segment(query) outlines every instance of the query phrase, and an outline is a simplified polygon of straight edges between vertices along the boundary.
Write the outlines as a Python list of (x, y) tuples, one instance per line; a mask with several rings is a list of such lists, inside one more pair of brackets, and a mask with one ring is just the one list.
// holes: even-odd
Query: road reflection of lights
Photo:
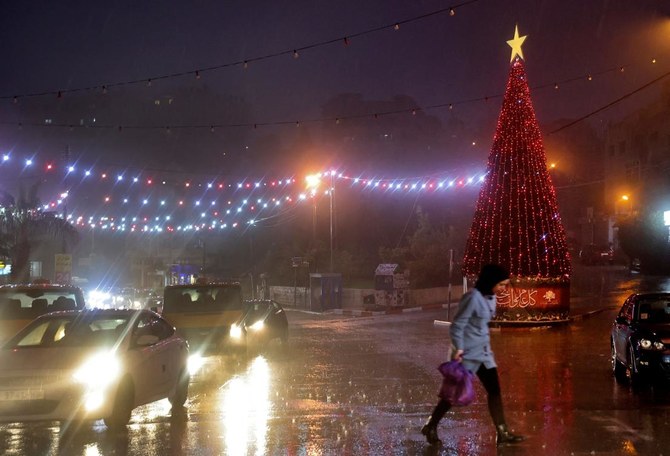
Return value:
[(637, 455), (638, 453), (633, 442), (629, 440), (625, 440), (623, 443), (622, 449), (625, 455), (626, 454)]
[(150, 423), (155, 421), (161, 417), (169, 416), (171, 412), (171, 405), (168, 399), (164, 399), (157, 401), (135, 409), (133, 413), (134, 413), (136, 420), (142, 423)]
[(229, 454), (249, 454), (249, 439), (251, 432), (254, 439), (255, 454), (263, 456), (266, 452), (267, 426), (270, 410), (269, 394), (270, 376), (270, 369), (265, 357), (259, 356), (252, 361), (246, 372), (233, 378), (222, 387), (222, 400), (223, 422), (226, 439), (226, 446)]
[(100, 456), (101, 454), (97, 444), (95, 444), (91, 443), (86, 445), (83, 452), (84, 456)]
[(306, 451), (306, 455), (309, 456), (322, 456), (323, 452), (322, 448), (319, 447), (317, 443), (312, 442), (307, 445)]

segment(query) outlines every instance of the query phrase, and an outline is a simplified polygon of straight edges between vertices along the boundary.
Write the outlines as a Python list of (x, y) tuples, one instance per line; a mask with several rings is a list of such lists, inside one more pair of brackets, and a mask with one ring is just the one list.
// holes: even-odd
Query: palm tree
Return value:
[(24, 283), (30, 281), (30, 260), (31, 248), (36, 236), (47, 235), (53, 238), (62, 237), (65, 243), (72, 244), (78, 242), (78, 233), (74, 227), (66, 221), (40, 209), (40, 204), (37, 196), (38, 184), (33, 184), (27, 192), (22, 188), (19, 192), (19, 196), (17, 200), (5, 191), (0, 194), (0, 255), (9, 258), (12, 266), (10, 277), (11, 283)]

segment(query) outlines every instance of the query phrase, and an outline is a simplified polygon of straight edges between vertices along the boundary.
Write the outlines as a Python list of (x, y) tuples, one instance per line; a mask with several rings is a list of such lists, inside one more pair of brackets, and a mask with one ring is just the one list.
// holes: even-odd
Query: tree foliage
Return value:
[(0, 197), (0, 254), (9, 259), (12, 266), (10, 280), (14, 283), (28, 282), (30, 278), (30, 257), (32, 246), (37, 236), (46, 235), (53, 238), (63, 236), (66, 242), (75, 243), (78, 239), (78, 234), (74, 227), (64, 220), (53, 215), (40, 210), (40, 204), (37, 196), (38, 184), (34, 184), (27, 191), (21, 188), (17, 199), (7, 193), (3, 193)]
[(408, 237), (406, 245), (391, 248), (387, 247), (381, 247), (379, 252), (382, 262), (399, 264), (400, 269), (408, 269), (410, 273), (410, 288), (424, 288), (446, 286), (449, 280), (449, 251), (452, 247), (453, 239), (453, 229), (447, 225), (434, 226), (427, 215), (419, 208), (417, 212), (417, 227), (413, 234)]

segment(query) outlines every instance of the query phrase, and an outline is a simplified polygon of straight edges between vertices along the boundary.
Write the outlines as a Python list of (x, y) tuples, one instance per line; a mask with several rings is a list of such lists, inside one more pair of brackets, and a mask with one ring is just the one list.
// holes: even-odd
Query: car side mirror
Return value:
[(159, 337), (155, 335), (150, 334), (146, 334), (138, 337), (136, 341), (136, 345), (139, 346), (143, 347), (148, 346), (155, 344), (159, 341)]
[(619, 324), (626, 324), (627, 322), (626, 318), (622, 316), (617, 316), (615, 320), (616, 323)]

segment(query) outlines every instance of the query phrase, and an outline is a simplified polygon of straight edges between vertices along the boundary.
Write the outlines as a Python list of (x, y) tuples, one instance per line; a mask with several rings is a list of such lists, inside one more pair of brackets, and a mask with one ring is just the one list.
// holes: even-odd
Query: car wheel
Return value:
[(188, 389), (190, 380), (190, 376), (187, 370), (185, 369), (180, 372), (175, 389), (174, 395), (168, 399), (172, 406), (175, 408), (183, 407), (183, 406), (186, 401), (188, 393)]
[(134, 407), (134, 389), (130, 380), (126, 379), (119, 385), (114, 402), (112, 413), (110, 416), (104, 418), (104, 421), (107, 426), (115, 429), (123, 427), (130, 421), (131, 414)]
[(626, 370), (625, 366), (620, 363), (617, 356), (614, 343), (612, 340), (611, 345), (611, 364), (612, 372), (617, 382), (622, 383), (626, 378)]

